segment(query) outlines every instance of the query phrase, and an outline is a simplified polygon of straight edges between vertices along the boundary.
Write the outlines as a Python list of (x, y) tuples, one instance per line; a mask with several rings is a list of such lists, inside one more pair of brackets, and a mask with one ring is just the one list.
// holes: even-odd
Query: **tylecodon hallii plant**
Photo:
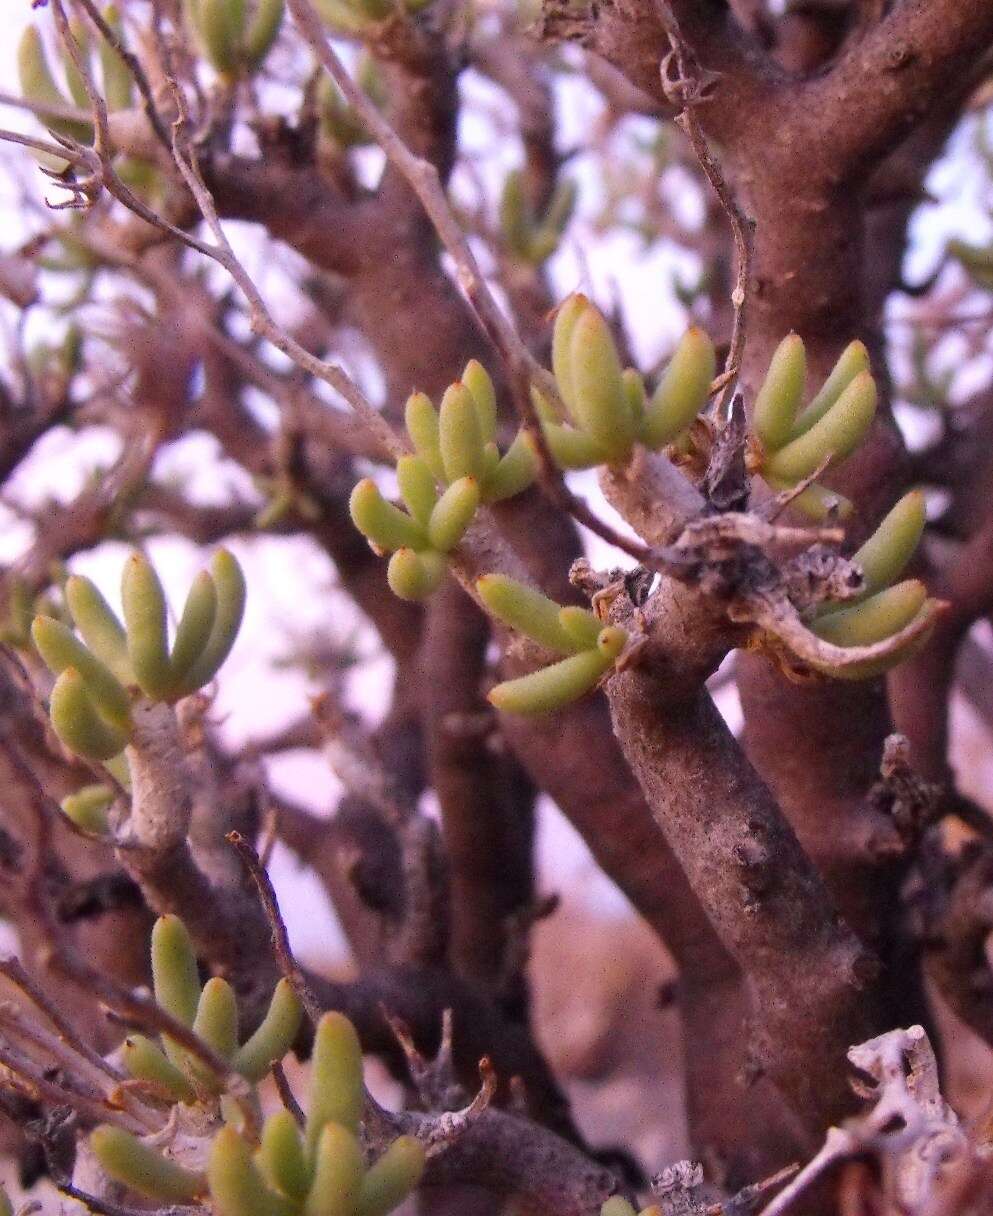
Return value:
[(497, 444), (497, 404), (492, 380), (479, 361), (469, 361), (460, 381), (448, 387), (437, 410), (425, 393), (414, 393), (406, 403), (405, 424), (414, 452), (401, 457), (396, 466), (398, 486), (405, 510), (388, 501), (371, 478), (361, 480), (351, 494), (350, 507), (353, 522), (378, 552), (391, 554), (388, 570), (389, 587), (401, 598), (421, 601), (438, 589), (448, 569), (448, 556), (459, 544), (480, 505), (496, 503), (521, 492), (532, 483), (537, 469), (532, 441), (523, 427), (503, 454)]
[[(363, 1150), (361, 1123), (365, 1100), (360, 1043), (353, 1026), (343, 1015), (333, 1012), (322, 1015), (315, 1030), (311, 1061), (310, 1099), (302, 1128), (288, 1109), (280, 1109), (262, 1122), (254, 1089), (250, 1091), (253, 1118), (226, 1092), (223, 1081), (185, 1048), (163, 1035), (160, 1042), (130, 1034), (119, 1051), (123, 1065), (148, 1095), (177, 1108), (170, 1126), (188, 1129), (184, 1134), (143, 1137), (108, 1123), (94, 1129), (89, 1144), (102, 1173), (133, 1193), (158, 1202), (205, 1205), (216, 1216), (385, 1216), (416, 1188), (425, 1165), (425, 1149), (416, 1137), (401, 1134), (376, 1156)], [(288, 981), (280, 980), (261, 1025), (245, 1040), (240, 1042), (237, 999), (228, 982), (216, 976), (201, 986), (195, 955), (181, 920), (171, 915), (157, 921), (151, 938), (154, 994), (160, 1007), (188, 1028), (236, 1074), (255, 1086), (290, 1049), (300, 1028), (304, 1010)]]
[[(415, 452), (397, 462), (398, 486), (405, 510), (388, 501), (370, 478), (357, 484), (351, 499), (352, 519), (377, 551), (391, 554), (388, 575), (391, 588), (403, 598), (424, 599), (440, 586), (455, 550), (480, 506), (507, 498), (530, 485), (537, 471), (529, 434), (523, 428), (502, 458), (495, 444), (497, 411), (491, 378), (475, 361), (443, 397), (440, 411), (420, 392), (408, 399), (405, 425)], [(536, 384), (531, 392), (548, 451), (562, 470), (629, 466), (639, 448), (679, 456), (689, 432), (709, 401), (717, 367), (713, 344), (701, 328), (689, 328), (650, 394), (639, 372), (623, 368), (609, 324), (585, 295), (569, 296), (555, 314), (551, 365), (558, 399)], [(863, 442), (875, 418), (878, 397), (865, 346), (857, 340), (845, 348), (825, 382), (806, 404), (806, 355), (801, 337), (790, 333), (777, 348), (757, 395), (746, 451), (746, 467), (776, 491), (789, 491), (798, 510), (818, 521), (844, 519), (852, 504), (814, 479), (825, 467), (845, 461)], [(901, 499), (851, 560), (862, 574), (862, 585), (842, 603), (829, 601), (804, 610), (804, 624), (822, 643), (839, 648), (869, 648), (908, 635), (878, 656), (839, 664), (805, 657), (805, 667), (845, 679), (868, 678), (887, 670), (919, 647), (936, 607), (919, 580), (896, 581), (910, 560), (924, 528), (924, 497), (915, 491)], [(489, 695), (496, 708), (515, 713), (544, 713), (575, 701), (609, 675), (634, 640), (628, 631), (576, 606), (561, 606), (525, 584), (496, 571), (474, 580), (474, 593), (493, 618), (562, 658), (529, 674), (494, 686)]]
[[(243, 617), (246, 589), (242, 570), (230, 551), (220, 549), (193, 581), (170, 648), (165, 594), (158, 576), (147, 558), (136, 552), (126, 559), (122, 579), (123, 624), (91, 579), (72, 574), (64, 585), (65, 606), (73, 626), (50, 615), (36, 615), (31, 627), (32, 642), (55, 678), (49, 700), (49, 718), (59, 739), (74, 754), (105, 767), (118, 784), (129, 785), (128, 748), (136, 739), (136, 712), (144, 719), (155, 706), (167, 708), (211, 682), (235, 641)], [(81, 827), (92, 832), (106, 831), (106, 812), (114, 797), (110, 787), (97, 783), (83, 788), (63, 801), (63, 810)]]

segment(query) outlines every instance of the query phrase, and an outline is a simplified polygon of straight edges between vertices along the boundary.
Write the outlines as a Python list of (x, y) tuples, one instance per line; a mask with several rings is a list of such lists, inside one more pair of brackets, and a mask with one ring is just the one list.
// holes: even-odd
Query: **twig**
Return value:
[(216, 261), (230, 274), (249, 302), (251, 330), (263, 336), (304, 370), (326, 383), (342, 396), (361, 418), (375, 437), (394, 458), (403, 455), (407, 449), (392, 428), (341, 368), (315, 357), (274, 322), (256, 285), (235, 254), (220, 222), (212, 196), (201, 175), (186, 134), (188, 114), (182, 93), (173, 81), (173, 91), (180, 117), (173, 125), (172, 149), (175, 161), (215, 241), (216, 247), (196, 242), (158, 217), (153, 221)]
[(124, 63), (134, 79), (143, 101), (146, 115), (155, 134), (167, 152), (171, 152), (171, 144), (161, 117), (156, 106), (150, 83), (138, 58), (128, 50), (123, 41), (106, 21), (92, 0), (79, 0), (103, 38)]
[[(85, 158), (82, 154), (53, 142), (30, 136), (4, 128), (0, 128), (0, 140), (16, 144), (57, 157), (71, 164), (76, 164)], [(54, 181), (59, 182), (57, 176)]]
[[(725, 420), (740, 371), (746, 340), (746, 305), (751, 263), (754, 222), (741, 211), (709, 147), (692, 108), (702, 99), (706, 86), (702, 86), (688, 65), (689, 49), (683, 41), (671, 9), (666, 3), (666, 32), (672, 48), (660, 65), (662, 88), (668, 100), (680, 109), (674, 121), (685, 134), (730, 223), (736, 252), (736, 280), (731, 295), (733, 314), (732, 332), (724, 370), (719, 380), (722, 395), (718, 405), (718, 416)], [(675, 63), (676, 75), (671, 74)]]
[(597, 517), (587, 504), (571, 493), (558, 473), (545, 444), (539, 422), (530, 401), (530, 384), (535, 384), (557, 401), (558, 391), (551, 374), (538, 363), (520, 337), (512, 321), (504, 314), (480, 269), (465, 234), (449, 204), (435, 165), (411, 152), (387, 119), (352, 79), (328, 40), (325, 28), (309, 0), (288, 0), (288, 6), (303, 36), (368, 131), (383, 150), (388, 160), (409, 183), (454, 263), (458, 283), (507, 367), (516, 407), (537, 442), (543, 473), (541, 482), (552, 500), (606, 542), (642, 561), (649, 551), (639, 542), (631, 540)]
[(16, 957), (0, 958), (0, 973), (25, 994), (30, 1000), (48, 1019), (55, 1028), (62, 1040), (80, 1056), (115, 1082), (120, 1081), (122, 1075), (88, 1044), (79, 1035), (71, 1023), (30, 975)]
[[(57, 1189), (63, 1194), (81, 1203), (98, 1216), (149, 1216), (148, 1210), (144, 1209), (140, 1212), (136, 1209), (122, 1206), (100, 1198), (78, 1188), (68, 1181), (56, 1182)], [(170, 1209), (170, 1213), (175, 1213), (178, 1209)]]
[(280, 969), (299, 997), (311, 1021), (315, 1026), (324, 1012), (322, 1006), (313, 993), (291, 949), (285, 924), (282, 918), (273, 886), (255, 851), (245, 838), (237, 830), (226, 834), (226, 840), (234, 847), (257, 889), (271, 931), (273, 948)]
[(284, 1106), (290, 1113), (299, 1127), (304, 1127), (306, 1121), (304, 1113), (293, 1093), (281, 1062), (277, 1062), (272, 1065), (271, 1071), (277, 1091)]

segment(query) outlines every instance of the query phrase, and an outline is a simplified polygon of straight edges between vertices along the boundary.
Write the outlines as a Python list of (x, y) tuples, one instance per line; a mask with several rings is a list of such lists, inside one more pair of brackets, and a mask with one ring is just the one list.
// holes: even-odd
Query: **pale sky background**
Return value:
[[(271, 669), (292, 636), (332, 625), (343, 640), (357, 630), (362, 653), (376, 655), (376, 641), (333, 588), (329, 562), (309, 541), (260, 537), (231, 545), (245, 565), (250, 588), (245, 626), (231, 658), (222, 671), (216, 710), (227, 739), (237, 743), (294, 717), (305, 707), (309, 684), (299, 673)], [(638, 357), (648, 365), (672, 345), (685, 323), (667, 288), (660, 306), (660, 284), (669, 284), (674, 270), (693, 270), (685, 255), (661, 246), (646, 254), (635, 237), (622, 234), (591, 242), (583, 236), (581, 257), (575, 240), (598, 187), (580, 157), (573, 168), (584, 190), (579, 220), (553, 267), (561, 293), (589, 284), (620, 299)], [(914, 230), (917, 247), (907, 269), (912, 278), (927, 273), (951, 232), (980, 242), (991, 235), (985, 179), (964, 169), (960, 155), (935, 170), (929, 186), (948, 203), (922, 211)], [(49, 495), (70, 499), (91, 469), (113, 457), (115, 447), (105, 434), (79, 436), (57, 429), (43, 441), (7, 487), (13, 496), (34, 503)], [(596, 868), (579, 838), (545, 799), (541, 820), (539, 862), (546, 889), (565, 888), (607, 913), (623, 912), (625, 902)], [(305, 958), (325, 954), (333, 917), (319, 884), (280, 849), (274, 860), (274, 876), (295, 946)], [(242, 471), (217, 461), (214, 441), (198, 437), (175, 446), (163, 455), (155, 472), (182, 474), (205, 500), (222, 500), (232, 488), (253, 492)], [(341, 789), (319, 756), (292, 755), (272, 763), (273, 784), (324, 814), (331, 811)], [(147, 547), (166, 583), (174, 611), (181, 608), (183, 595), (203, 558), (191, 545), (179, 540), (155, 540)], [(258, 237), (232, 224), (240, 248), (259, 271), (259, 284), (277, 315), (288, 302), (283, 268), (291, 259), (268, 246), (260, 264)], [(18, 92), (15, 62), (17, 41), (30, 15), (30, 0), (0, 0), (8, 34), (0, 42), (0, 90)], [(465, 123), (465, 142), (486, 157), (485, 171), (496, 181), (515, 163), (515, 149), (503, 144), (484, 116)], [(567, 82), (559, 92), (564, 146), (587, 130), (599, 107), (596, 97), (579, 83)], [(373, 718), (380, 709), (391, 664), (380, 657), (363, 666), (350, 683), (351, 700)], [(72, 568), (95, 578), (114, 602), (124, 547), (106, 545), (72, 560)], [(0, 248), (9, 250), (32, 227), (10, 207), (15, 197), (8, 160), (0, 163)], [(0, 506), (0, 561), (9, 560), (25, 546), (25, 529)], [(37, 131), (29, 117), (3, 106), (0, 126)], [(619, 555), (594, 542), (590, 556), (603, 564), (621, 564)], [(583, 475), (575, 483), (580, 493), (597, 498), (592, 476)], [(462, 86), (484, 97), (488, 87), (467, 74)], [(734, 725), (740, 717), (732, 694), (721, 705)], [(19, 160), (17, 173), (40, 177), (27, 156)], [(489, 88), (490, 98), (499, 107), (500, 95)], [(38, 20), (50, 21), (43, 9)]]

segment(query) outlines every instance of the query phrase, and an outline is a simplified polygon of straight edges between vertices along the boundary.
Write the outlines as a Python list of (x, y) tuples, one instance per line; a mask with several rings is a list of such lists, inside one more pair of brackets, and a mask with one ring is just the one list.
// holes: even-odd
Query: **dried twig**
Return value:
[(315, 1026), (323, 1012), (323, 1008), (312, 991), (291, 949), (285, 923), (282, 918), (273, 886), (255, 851), (245, 838), (237, 831), (227, 833), (226, 839), (234, 847), (253, 882), (258, 892), (271, 931), (273, 948), (280, 969), (299, 997), (311, 1021)]
[(736, 251), (736, 281), (731, 294), (733, 325), (724, 371), (717, 381), (722, 395), (718, 407), (721, 416), (726, 418), (740, 371), (746, 339), (746, 305), (751, 263), (754, 222), (742, 212), (707, 143), (693, 110), (694, 105), (703, 100), (706, 89), (690, 66), (690, 51), (680, 36), (677, 23), (669, 5), (665, 4), (667, 34), (672, 48), (660, 65), (662, 87), (667, 99), (680, 109), (674, 120), (686, 136), (729, 221)]

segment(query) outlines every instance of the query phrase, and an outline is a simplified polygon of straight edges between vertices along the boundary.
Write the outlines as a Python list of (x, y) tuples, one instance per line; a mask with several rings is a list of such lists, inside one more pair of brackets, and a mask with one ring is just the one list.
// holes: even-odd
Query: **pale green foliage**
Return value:
[[(163, 1151), (118, 1128), (102, 1126), (91, 1135), (91, 1145), (102, 1168), (111, 1177), (143, 1197), (181, 1204), (206, 1199), (214, 1216), (385, 1216), (416, 1188), (425, 1165), (425, 1147), (412, 1136), (397, 1137), (378, 1158), (367, 1164), (358, 1139), (365, 1100), (361, 1048), (352, 1024), (340, 1013), (327, 1013), (318, 1022), (313, 1045), (310, 1104), (302, 1132), (289, 1112), (281, 1109), (265, 1121), (257, 1142), (232, 1124), (223, 1125), (212, 1139), (205, 1174), (188, 1170), (168, 1158)], [(181, 923), (175, 917), (159, 920), (153, 939), (153, 971), (158, 1002), (191, 1026), (222, 1056), (237, 1065), (248, 1045), (237, 1048), (236, 1005), (223, 980), (213, 979), (200, 991), (193, 955)], [(172, 1101), (193, 1101), (194, 1085), (203, 1087), (199, 1074), (187, 1067), (186, 1075), (148, 1040), (132, 1036), (123, 1057), (133, 1072), (135, 1060), (142, 1060), (140, 1075)]]
[[(37, 615), (31, 625), (31, 636), (40, 655), (57, 679), (50, 698), (51, 721), (62, 742), (79, 756), (106, 763), (117, 757), (129, 740), (132, 728), (131, 701), (138, 695), (171, 703), (197, 690), (212, 679), (230, 651), (240, 626), (245, 603), (245, 582), (237, 561), (224, 549), (213, 557), (210, 570), (199, 573), (190, 591), (171, 653), (168, 645), (166, 600), (154, 568), (137, 552), (126, 561), (122, 581), (123, 625), (94, 584), (82, 576), (70, 576), (65, 585), (66, 606), (76, 631), (50, 615)], [(96, 805), (92, 796), (71, 803), (71, 813), (89, 814)]]
[(474, 360), (467, 364), (461, 380), (447, 388), (438, 411), (425, 393), (412, 394), (405, 409), (406, 428), (415, 451), (397, 461), (398, 486), (405, 510), (386, 500), (372, 479), (362, 479), (354, 489), (349, 503), (353, 522), (378, 552), (392, 554), (387, 573), (390, 587), (401, 599), (424, 600), (440, 586), (447, 569), (446, 556), (456, 548), (470, 525), (480, 504), (498, 502), (524, 490), (533, 480), (537, 465), (530, 439), (522, 429), (502, 455), (497, 444), (497, 404), (493, 382), (481, 364)]
[(543, 713), (563, 707), (589, 692), (614, 665), (629, 639), (626, 631), (616, 626), (603, 627), (593, 613), (576, 607), (562, 607), (533, 589), (505, 576), (493, 574), (477, 579), (476, 588), (481, 600), (494, 617), (549, 649), (566, 654), (567, 658), (519, 678), (497, 684), (487, 696), (496, 709), (519, 714)]

